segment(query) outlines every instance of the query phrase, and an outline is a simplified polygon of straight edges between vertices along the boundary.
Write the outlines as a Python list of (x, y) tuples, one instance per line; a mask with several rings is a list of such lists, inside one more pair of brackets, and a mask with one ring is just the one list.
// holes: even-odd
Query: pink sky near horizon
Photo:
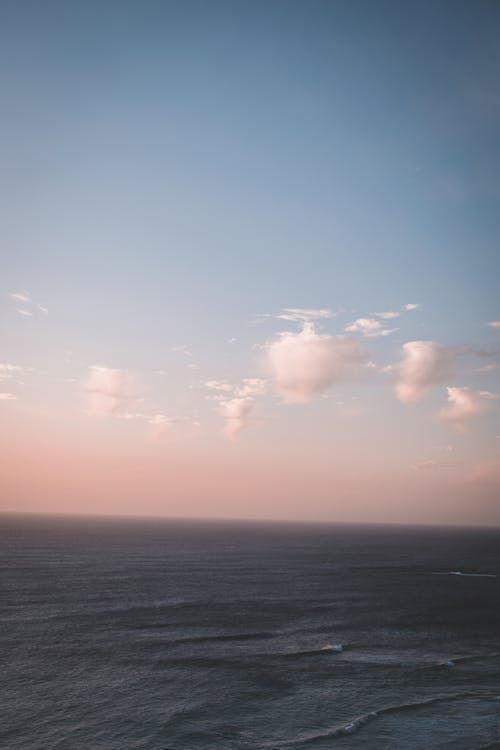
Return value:
[[(459, 427), (442, 419), (436, 406), (418, 407), (399, 398), (391, 372), (369, 373), (368, 379), (354, 377), (356, 396), (348, 396), (352, 373), (342, 371), (343, 384), (332, 384), (339, 372), (336, 357), (351, 359), (351, 350), (327, 334), (321, 334), (319, 352), (303, 346), (301, 324), (285, 336), (289, 350), (275, 378), (247, 380), (246, 385), (234, 386), (225, 381), (203, 380), (193, 398), (200, 410), (195, 418), (159, 418), (129, 408), (143, 409), (150, 395), (137, 405), (136, 379), (130, 372), (98, 370), (90, 369), (83, 379), (65, 384), (64, 399), (59, 401), (50, 390), (39, 392), (36, 386), (48, 376), (30, 373), (29, 399), (6, 401), (0, 437), (2, 459), (0, 512), (14, 512), (339, 521), (418, 523), (499, 524), (498, 491), (500, 480), (499, 439), (485, 458), (478, 449), (477, 434), (483, 415), (468, 406)], [(228, 417), (219, 404), (248, 399), (252, 405), (251, 416), (236, 414), (236, 435), (226, 430)], [(427, 369), (427, 380), (449, 377), (434, 349), (426, 348), (419, 372)], [(417, 390), (427, 387), (426, 381), (409, 377), (410, 386)], [(299, 403), (290, 402), (289, 395), (292, 386), (300, 394)], [(280, 395), (280, 382), (286, 372), (289, 376), (284, 392)], [(495, 398), (485, 398), (486, 404), (496, 407)], [(444, 387), (433, 384), (443, 400)], [(334, 359), (330, 361), (328, 347), (334, 347)]]

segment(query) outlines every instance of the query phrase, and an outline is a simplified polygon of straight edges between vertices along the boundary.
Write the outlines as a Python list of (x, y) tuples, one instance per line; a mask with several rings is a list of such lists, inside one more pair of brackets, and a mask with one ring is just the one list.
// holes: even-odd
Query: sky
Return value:
[(411, 523), (500, 524), (500, 48), (500, 5), (492, 0), (412, 2), (242, 0), (203, 2), (4, 1), (0, 13), (0, 201), (0, 511)]

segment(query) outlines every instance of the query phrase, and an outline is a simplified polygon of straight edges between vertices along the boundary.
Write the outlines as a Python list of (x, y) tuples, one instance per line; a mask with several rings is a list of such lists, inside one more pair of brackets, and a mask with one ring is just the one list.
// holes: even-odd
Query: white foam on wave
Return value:
[(339, 653), (343, 651), (343, 647), (342, 644), (327, 644), (320, 649), (322, 651), (327, 651)]
[(496, 578), (498, 575), (491, 573), (484, 573), (456, 571), (441, 571), (439, 572), (433, 572), (434, 575), (450, 575), (464, 577), (479, 577)]
[[(338, 725), (319, 733), (310, 733), (299, 738), (292, 743), (287, 743), (287, 747), (291, 745), (299, 746), (320, 740), (330, 739), (353, 734), (360, 730), (364, 725), (385, 715), (408, 711), (416, 710), (437, 704), (467, 699), (475, 696), (475, 694), (466, 692), (433, 697), (406, 703), (387, 706), (363, 714), (343, 724)], [(272, 748), (281, 747), (281, 744), (278, 745), (274, 744)]]

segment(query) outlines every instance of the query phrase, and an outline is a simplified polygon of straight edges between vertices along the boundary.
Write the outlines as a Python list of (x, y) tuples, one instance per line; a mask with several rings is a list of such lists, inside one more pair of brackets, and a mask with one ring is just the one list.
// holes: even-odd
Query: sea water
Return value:
[(3, 516), (0, 520), (1, 616), (0, 748), (9, 750), (321, 750), (327, 749), (412, 750), (500, 748), (500, 532), (496, 530), (177, 521), (97, 520)]

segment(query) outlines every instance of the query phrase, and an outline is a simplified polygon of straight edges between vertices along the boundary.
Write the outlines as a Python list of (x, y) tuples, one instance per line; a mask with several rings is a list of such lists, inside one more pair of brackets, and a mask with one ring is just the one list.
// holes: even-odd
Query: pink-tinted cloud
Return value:
[(241, 431), (249, 426), (252, 415), (255, 409), (255, 400), (250, 397), (237, 397), (220, 403), (219, 410), (225, 421), (225, 435), (231, 440), (236, 440)]
[(400, 364), (386, 369), (396, 375), (396, 393), (399, 400), (403, 403), (412, 403), (418, 401), (434, 386), (442, 384), (452, 377), (455, 358), (455, 353), (433, 341), (411, 341), (403, 345), (403, 359)]
[(404, 306), (404, 310), (409, 311), (418, 311), (422, 310), (422, 305), (419, 303), (409, 303)]
[(277, 340), (269, 343), (265, 347), (269, 366), (277, 388), (287, 402), (297, 403), (309, 401), (316, 395), (337, 383), (347, 381), (359, 376), (368, 363), (368, 357), (361, 351), (358, 341), (351, 337), (322, 334), (318, 334), (311, 324), (306, 324), (299, 333), (289, 332), (282, 333)]
[(496, 329), (500, 329), (500, 320), (494, 320), (496, 321), (491, 321), (486, 324), (491, 327)]
[(0, 400), (3, 401), (8, 401), (17, 400), (18, 396), (15, 394), (8, 392), (0, 392)]
[(91, 412), (97, 415), (113, 415), (135, 404), (140, 400), (136, 392), (135, 381), (133, 377), (128, 371), (98, 366), (92, 366), (85, 386), (85, 390), (89, 397)]
[(242, 382), (241, 386), (237, 387), (235, 392), (238, 396), (242, 397), (256, 395), (265, 395), (268, 391), (268, 381), (260, 378), (244, 378)]
[(486, 401), (500, 398), (500, 394), (492, 393), (488, 391), (476, 391), (468, 387), (447, 387), (449, 405), (440, 410), (437, 417), (440, 421), (448, 422), (462, 431), (468, 422), (486, 411), (487, 409)]

